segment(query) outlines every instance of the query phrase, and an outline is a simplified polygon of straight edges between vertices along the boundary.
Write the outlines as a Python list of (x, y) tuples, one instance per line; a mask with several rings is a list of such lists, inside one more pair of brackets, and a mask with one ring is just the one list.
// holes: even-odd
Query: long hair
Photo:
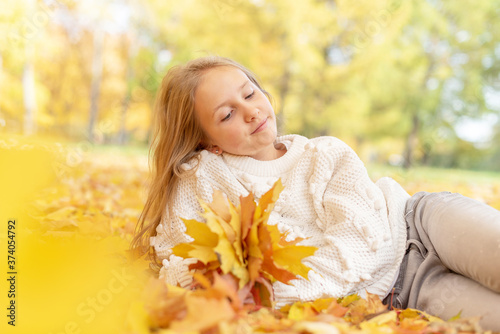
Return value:
[(206, 139), (194, 111), (194, 95), (204, 73), (210, 69), (222, 66), (231, 66), (239, 69), (272, 101), (270, 94), (263, 90), (252, 72), (233, 60), (217, 56), (208, 56), (189, 61), (184, 65), (177, 66), (170, 69), (163, 79), (155, 101), (154, 112), (154, 130), (149, 153), (150, 157), (151, 177), (147, 200), (137, 223), (134, 236), (131, 244), (131, 248), (138, 250), (140, 255), (148, 252), (156, 270), (160, 267), (157, 258), (150, 244), (150, 238), (156, 234), (156, 228), (161, 222), (165, 214), (169, 212), (168, 206), (173, 200), (181, 173), (185, 172), (179, 167), (193, 158), (199, 158), (199, 152), (205, 148), (201, 145)]

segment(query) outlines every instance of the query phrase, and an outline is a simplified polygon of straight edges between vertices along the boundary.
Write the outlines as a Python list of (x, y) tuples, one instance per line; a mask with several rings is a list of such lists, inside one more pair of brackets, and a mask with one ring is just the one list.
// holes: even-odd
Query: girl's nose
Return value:
[(259, 111), (259, 109), (254, 106), (248, 105), (246, 106), (245, 107), (245, 120), (248, 122), (250, 122), (258, 117)]

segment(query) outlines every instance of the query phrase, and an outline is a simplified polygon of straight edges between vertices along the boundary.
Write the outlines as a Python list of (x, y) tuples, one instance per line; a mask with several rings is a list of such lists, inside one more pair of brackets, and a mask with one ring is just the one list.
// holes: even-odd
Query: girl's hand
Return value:
[(193, 280), (192, 273), (193, 275), (194, 270), (189, 271), (189, 265), (196, 263), (199, 260), (192, 258), (184, 259), (175, 255), (171, 255), (169, 259), (164, 259), (162, 263), (163, 267), (161, 269), (159, 275), (160, 279), (165, 279), (166, 283), (172, 285), (179, 286), (183, 288), (189, 288)]

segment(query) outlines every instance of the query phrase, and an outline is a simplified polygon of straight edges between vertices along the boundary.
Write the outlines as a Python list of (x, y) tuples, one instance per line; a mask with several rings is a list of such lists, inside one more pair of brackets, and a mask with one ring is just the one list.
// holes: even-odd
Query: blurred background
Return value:
[[(108, 289), (116, 274), (99, 253), (106, 246), (124, 256), (145, 202), (150, 174), (147, 159), (154, 99), (163, 76), (171, 67), (197, 57), (214, 54), (233, 58), (253, 71), (274, 98), (280, 134), (298, 133), (310, 137), (330, 134), (344, 140), (362, 157), (373, 180), (390, 175), (411, 194), (420, 191), (456, 191), (500, 209), (500, 0), (183, 0), (3, 0), (0, 13), (0, 222), (18, 219), (20, 227), (17, 233), (22, 280), (18, 332), (68, 332), (97, 333), (126, 319), (144, 325), (144, 311), (128, 311), (128, 292), (137, 290), (132, 282), (123, 293)], [(7, 241), (7, 226), (0, 228), (0, 244)], [(73, 236), (87, 237), (79, 248)], [(92, 310), (88, 300), (100, 301)], [(7, 293), (1, 299), (7, 305)]]
[(108, 147), (147, 151), (154, 97), (163, 76), (170, 67), (196, 57), (213, 54), (230, 57), (251, 69), (273, 95), (281, 133), (298, 133), (306, 136), (333, 135), (352, 145), (365, 162), (407, 168), (423, 166), (498, 171), (500, 160), (500, 0), (443, 1), (439, 0), (361, 0), (357, 1), (311, 0), (194, 0), (176, 1), (154, 0), (81, 0), (19, 0), (3, 2), (0, 18), (0, 132), (9, 136), (39, 136), (74, 145), (85, 151)]

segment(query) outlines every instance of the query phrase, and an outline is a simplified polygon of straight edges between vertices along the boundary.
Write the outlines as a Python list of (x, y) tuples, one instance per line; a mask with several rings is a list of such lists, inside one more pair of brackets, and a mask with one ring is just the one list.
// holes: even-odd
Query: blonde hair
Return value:
[(217, 56), (208, 56), (189, 61), (184, 65), (177, 66), (170, 69), (163, 79), (154, 105), (154, 131), (149, 153), (151, 165), (151, 181), (147, 200), (138, 221), (131, 247), (139, 250), (140, 254), (148, 253), (156, 268), (160, 265), (150, 243), (150, 238), (156, 234), (156, 229), (162, 220), (168, 205), (174, 198), (180, 175), (182, 171), (180, 165), (198, 156), (199, 152), (203, 149), (202, 143), (206, 139), (194, 111), (194, 95), (204, 73), (210, 69), (222, 66), (231, 66), (239, 69), (244, 72), (251, 82), (255, 84), (268, 98), (272, 103), (272, 98), (269, 93), (262, 89), (254, 74), (238, 63), (230, 59)]

